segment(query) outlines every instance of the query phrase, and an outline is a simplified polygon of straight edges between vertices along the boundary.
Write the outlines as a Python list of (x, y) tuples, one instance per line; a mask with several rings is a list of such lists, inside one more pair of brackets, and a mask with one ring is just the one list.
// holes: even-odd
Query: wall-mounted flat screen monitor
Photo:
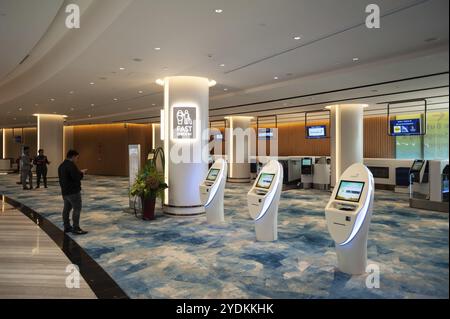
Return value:
[(220, 171), (220, 169), (216, 169), (212, 168), (213, 169), (210, 169), (208, 174), (206, 180), (210, 181), (214, 181), (216, 180), (218, 175)]
[(269, 140), (273, 138), (274, 137), (274, 133), (272, 128), (259, 128), (258, 131), (258, 139), (265, 140)]
[(302, 166), (311, 166), (312, 164), (312, 158), (303, 158), (302, 161)]
[(354, 202), (359, 202), (364, 186), (365, 182), (354, 181), (350, 181), (342, 180), (340, 183), (335, 199), (338, 200)]
[(412, 168), (411, 166), (411, 171), (421, 171), (422, 168), (424, 163), (424, 160), (415, 160), (413, 163)]
[(272, 183), (275, 176), (275, 174), (265, 173), (261, 173), (257, 182), (256, 187), (265, 189), (269, 189), (270, 188)]
[(317, 126), (307, 126), (307, 138), (326, 138), (326, 126), (324, 125), (321, 125)]
[(390, 131), (391, 135), (396, 136), (421, 135), (419, 134), (423, 133), (421, 131), (421, 123), (420, 119), (417, 118), (415, 119), (390, 120)]

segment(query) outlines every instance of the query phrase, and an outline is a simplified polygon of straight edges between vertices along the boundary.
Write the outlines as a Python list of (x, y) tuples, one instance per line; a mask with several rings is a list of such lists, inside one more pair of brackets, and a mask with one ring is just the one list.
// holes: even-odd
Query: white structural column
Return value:
[(180, 76), (175, 76), (156, 81), (159, 84), (164, 85), (164, 111), (161, 115), (161, 124), (163, 128), (163, 133), (165, 160), (165, 179), (169, 186), (165, 196), (164, 213), (172, 215), (185, 216), (203, 214), (205, 210), (201, 202), (199, 187), (208, 172), (208, 144), (209, 140), (208, 129), (209, 107), (209, 88), (214, 82), (202, 77)]
[(164, 147), (164, 143), (161, 137), (161, 125), (157, 123), (153, 123), (152, 126), (152, 149), (155, 149), (159, 147)]
[(331, 114), (331, 187), (334, 187), (341, 174), (350, 166), (355, 163), (363, 163), (363, 109), (368, 105), (362, 104), (342, 104), (329, 106)]
[(44, 149), (45, 154), (51, 163), (48, 167), (48, 172), (47, 174), (48, 178), (58, 178), (58, 167), (63, 159), (64, 137), (64, 120), (65, 116), (52, 114), (36, 114), (37, 120), (37, 149)]
[(241, 183), (250, 183), (250, 177), (249, 143), (253, 143), (252, 139), (256, 139), (255, 135), (250, 126), (252, 117), (238, 116), (231, 116), (226, 118), (229, 124), (226, 130), (226, 155), (229, 163), (228, 172), (228, 182)]

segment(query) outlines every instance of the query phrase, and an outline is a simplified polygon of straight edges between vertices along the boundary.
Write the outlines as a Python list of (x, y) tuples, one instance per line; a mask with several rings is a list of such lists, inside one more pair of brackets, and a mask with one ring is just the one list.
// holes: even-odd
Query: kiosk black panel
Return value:
[(301, 165), (301, 174), (304, 175), (312, 175), (312, 169), (313, 167), (312, 158), (302, 158)]
[(396, 186), (409, 186), (409, 178), (410, 168), (406, 167), (397, 167), (396, 170)]

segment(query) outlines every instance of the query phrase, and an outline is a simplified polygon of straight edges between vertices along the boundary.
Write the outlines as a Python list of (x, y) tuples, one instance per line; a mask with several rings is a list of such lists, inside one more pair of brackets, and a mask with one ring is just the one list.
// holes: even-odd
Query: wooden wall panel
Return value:
[(142, 162), (144, 164), (144, 159), (151, 147), (151, 137), (152, 131), (150, 125), (132, 124), (125, 125), (121, 123), (119, 124), (85, 125), (79, 126), (74, 126), (73, 141), (74, 147), (80, 154), (79, 168), (87, 168), (90, 174), (100, 175), (121, 176), (128, 176), (128, 144), (141, 144)]
[(375, 116), (371, 117), (366, 117), (364, 120), (364, 158), (395, 158), (395, 138), (388, 135), (388, 126), (386, 116)]

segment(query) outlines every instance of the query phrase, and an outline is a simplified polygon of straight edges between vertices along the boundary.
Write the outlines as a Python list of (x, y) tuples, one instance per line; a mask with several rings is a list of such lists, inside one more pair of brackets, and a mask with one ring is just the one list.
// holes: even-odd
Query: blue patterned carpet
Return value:
[[(246, 194), (250, 185), (227, 185), (225, 203), (226, 223), (219, 226), (207, 225), (204, 216), (189, 218), (166, 217), (159, 212), (157, 220), (150, 222), (139, 220), (124, 211), (128, 204), (127, 178), (88, 176), (83, 184), (83, 200), (82, 227), (91, 232), (87, 236), (76, 237), (77, 242), (101, 265), (132, 298), (449, 298), (449, 223), (448, 214), (409, 209), (406, 195), (377, 190), (368, 246), (369, 263), (376, 263), (380, 268), (380, 288), (366, 289), (366, 276), (350, 276), (337, 271), (334, 244), (327, 231), (323, 208), (329, 199), (330, 193), (313, 190), (291, 190), (283, 192), (279, 214), (279, 240), (274, 243), (255, 242), (253, 222), (247, 212)], [(53, 183), (48, 190), (23, 191), (15, 183), (18, 175), (0, 176), (0, 194), (5, 194), (34, 209), (62, 228), (61, 219), (62, 202), (57, 185)]]

